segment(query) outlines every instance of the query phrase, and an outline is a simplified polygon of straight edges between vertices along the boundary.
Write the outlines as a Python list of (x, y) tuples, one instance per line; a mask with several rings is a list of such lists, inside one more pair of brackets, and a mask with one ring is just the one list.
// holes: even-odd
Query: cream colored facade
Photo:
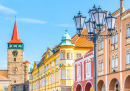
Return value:
[(10, 82), (12, 81), (0, 81), (0, 91), (10, 91), (10, 90), (7, 90), (4, 88), (5, 86), (9, 88), (7, 89), (9, 89), (10, 85)]
[[(74, 45), (59, 45), (54, 48), (48, 48), (47, 50), (42, 57), (41, 61), (39, 62), (34, 62), (34, 64), (32, 72), (29, 73), (29, 91), (61, 91), (73, 91), (74, 78), (74, 74), (73, 63), (76, 58), (82, 56), (86, 54), (86, 52), (90, 50), (92, 48), (90, 47), (81, 47)], [(73, 42), (72, 40), (71, 43)]]

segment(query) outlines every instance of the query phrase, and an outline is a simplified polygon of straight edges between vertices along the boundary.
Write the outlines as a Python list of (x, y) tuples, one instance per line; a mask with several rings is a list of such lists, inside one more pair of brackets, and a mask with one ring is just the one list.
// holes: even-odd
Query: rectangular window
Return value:
[(127, 29), (127, 37), (130, 37), (130, 27), (128, 28)]
[(62, 79), (65, 79), (65, 69), (62, 69)]
[(81, 54), (76, 54), (76, 58), (80, 58), (81, 56)]
[(67, 69), (67, 79), (70, 79), (70, 69)]
[(73, 59), (73, 53), (71, 53), (71, 59)]
[(43, 86), (45, 86), (45, 78), (43, 81)]
[(91, 62), (87, 63), (86, 64), (86, 78), (92, 77), (91, 76)]
[(4, 89), (8, 89), (8, 84), (2, 84), (2, 88)]
[(48, 69), (50, 69), (50, 63), (48, 66)]
[(65, 59), (65, 53), (62, 53), (62, 59)]
[(118, 34), (116, 34), (115, 37), (115, 43), (118, 43)]
[(127, 59), (126, 63), (129, 64), (130, 62), (130, 53), (128, 55), (127, 53), (126, 61)]
[(103, 72), (104, 67), (104, 63), (101, 63), (101, 69)]
[(58, 63), (58, 59), (56, 59), (56, 66)]
[(101, 42), (99, 42), (98, 47), (99, 45), (99, 50), (103, 49), (103, 41)]
[(30, 81), (31, 80), (31, 76), (29, 76)]
[(116, 58), (115, 61), (115, 67), (118, 67), (118, 58)]
[(56, 82), (59, 82), (59, 74), (57, 72), (56, 77)]
[(49, 84), (51, 84), (51, 75), (49, 78)]
[(55, 78), (53, 74), (52, 76), (52, 83), (56, 82), (55, 81)]
[(46, 67), (46, 72), (47, 70), (47, 65)]
[(14, 58), (14, 61), (16, 61), (16, 58)]
[(46, 85), (48, 85), (48, 78), (46, 78)]
[(114, 68), (114, 59), (112, 59), (112, 68)]
[(77, 66), (77, 80), (81, 80), (81, 66)]
[(67, 59), (70, 59), (70, 53), (67, 53)]
[(52, 67), (54, 67), (54, 60), (52, 63)]
[(118, 34), (114, 35), (112, 37), (112, 44), (114, 44), (118, 43)]

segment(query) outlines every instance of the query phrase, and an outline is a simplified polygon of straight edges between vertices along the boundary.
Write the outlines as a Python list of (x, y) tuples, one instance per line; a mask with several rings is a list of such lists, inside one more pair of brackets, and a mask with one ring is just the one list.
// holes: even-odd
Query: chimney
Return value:
[(123, 0), (120, 0), (120, 14), (124, 13), (123, 12)]
[(108, 11), (104, 11), (106, 12), (106, 18), (108, 15)]

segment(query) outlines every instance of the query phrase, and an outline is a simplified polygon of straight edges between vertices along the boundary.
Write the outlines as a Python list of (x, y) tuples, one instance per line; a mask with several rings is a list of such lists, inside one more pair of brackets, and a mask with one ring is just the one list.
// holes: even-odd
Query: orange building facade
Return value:
[[(97, 45), (97, 73), (98, 77), (97, 81), (98, 91), (130, 91), (130, 9), (129, 9), (125, 11), (123, 7), (123, 12), (121, 16), (120, 13), (120, 9), (113, 13), (113, 15), (117, 17), (116, 24), (116, 28), (114, 32), (113, 30), (113, 34), (115, 34), (110, 38), (102, 40), (104, 41), (99, 41)], [(104, 27), (101, 34), (107, 34), (105, 26)]]

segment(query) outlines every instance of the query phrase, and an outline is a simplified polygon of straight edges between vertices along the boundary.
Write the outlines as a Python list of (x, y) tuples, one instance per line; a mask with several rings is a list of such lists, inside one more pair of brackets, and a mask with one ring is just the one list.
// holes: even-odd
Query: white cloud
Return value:
[(53, 25), (56, 26), (67, 27), (74, 27), (74, 25), (72, 24), (56, 24), (58, 25)]
[(46, 21), (36, 20), (36, 19), (24, 18), (17, 18), (17, 20), (25, 23), (33, 23), (46, 24), (47, 22)]
[(15, 14), (18, 13), (14, 10), (10, 8), (0, 5), (0, 11), (5, 13), (8, 14)]

